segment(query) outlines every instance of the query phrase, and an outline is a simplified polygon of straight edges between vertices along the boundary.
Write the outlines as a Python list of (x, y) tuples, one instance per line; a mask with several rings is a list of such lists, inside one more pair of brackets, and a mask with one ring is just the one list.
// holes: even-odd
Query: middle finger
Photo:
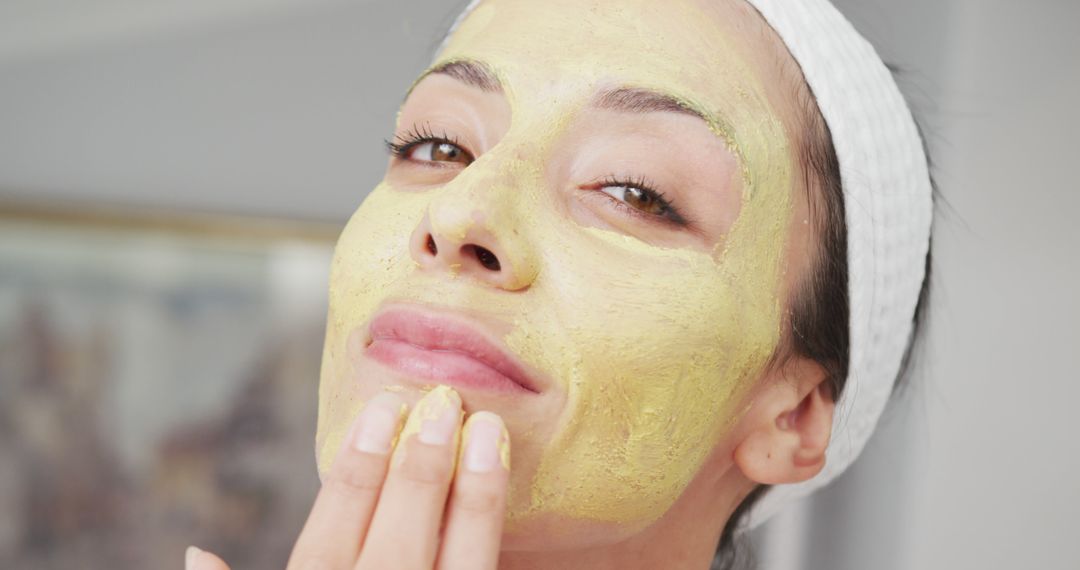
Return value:
[(439, 386), (423, 397), (409, 417), (391, 461), (390, 472), (385, 481), (367, 537), (356, 566), (358, 570), (394, 568), (400, 570), (430, 570), (435, 560), (439, 532), (458, 446), (459, 433), (463, 416), (460, 397), (449, 387)]

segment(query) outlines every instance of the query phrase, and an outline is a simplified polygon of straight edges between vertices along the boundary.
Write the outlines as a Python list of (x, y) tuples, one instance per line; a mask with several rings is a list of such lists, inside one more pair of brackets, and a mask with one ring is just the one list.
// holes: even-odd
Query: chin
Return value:
[(555, 513), (536, 513), (518, 516), (511, 513), (505, 523), (502, 542), (502, 550), (508, 552), (553, 551), (569, 551), (603, 547), (624, 541), (639, 533), (649, 526), (652, 521), (621, 522), (620, 523), (577, 519)]

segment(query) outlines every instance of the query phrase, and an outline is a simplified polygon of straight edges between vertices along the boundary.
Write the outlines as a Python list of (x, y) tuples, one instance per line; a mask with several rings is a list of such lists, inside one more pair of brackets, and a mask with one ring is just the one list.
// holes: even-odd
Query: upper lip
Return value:
[[(440, 314), (427, 309), (421, 310), (399, 306), (385, 309), (376, 314), (369, 324), (367, 346), (377, 340), (384, 339), (405, 342), (426, 350), (454, 352), (468, 356), (488, 366), (530, 392), (539, 393), (538, 385), (528, 373), (518, 359), (491, 339), (480, 329), (460, 317)], [(405, 317), (408, 323), (407, 327), (401, 327), (399, 317)]]

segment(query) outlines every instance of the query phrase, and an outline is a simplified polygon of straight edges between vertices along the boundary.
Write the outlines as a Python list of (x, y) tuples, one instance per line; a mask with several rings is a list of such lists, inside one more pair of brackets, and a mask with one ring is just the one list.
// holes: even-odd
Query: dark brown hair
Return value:
[[(848, 377), (850, 345), (846, 214), (839, 162), (828, 126), (809, 87), (803, 82), (797, 93), (797, 127), (802, 135), (799, 147), (799, 163), (805, 184), (813, 227), (819, 240), (811, 268), (792, 298), (790, 324), (787, 339), (774, 358), (774, 365), (782, 365), (783, 361), (792, 357), (808, 358), (818, 363), (826, 373), (824, 381), (834, 402), (842, 394)], [(734, 511), (724, 527), (711, 570), (730, 570), (742, 563), (753, 564), (736, 546), (736, 534), (748, 513), (769, 487), (761, 484), (749, 494)], [(931, 255), (928, 251), (925, 263), (925, 274), (913, 318), (913, 325), (894, 390), (901, 385), (909, 366), (929, 298)], [(797, 81), (804, 81), (799, 72)], [(890, 66), (895, 75), (898, 71)]]

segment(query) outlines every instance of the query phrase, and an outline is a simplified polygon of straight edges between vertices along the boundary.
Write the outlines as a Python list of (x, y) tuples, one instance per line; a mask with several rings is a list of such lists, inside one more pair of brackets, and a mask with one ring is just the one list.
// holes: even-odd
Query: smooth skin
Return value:
[[(795, 483), (813, 477), (824, 465), (834, 409), (820, 365), (799, 356), (766, 368), (740, 404), (741, 416), (719, 440), (671, 507), (644, 528), (569, 518), (539, 522), (516, 535), (502, 527), (507, 472), (500, 467), (483, 475), (451, 466), (456, 440), (431, 450), (407, 435), (394, 453), (406, 450), (399, 465), (385, 453), (373, 458), (348, 446), (323, 476), (326, 481), (290, 562), (290, 568), (470, 568), (592, 570), (639, 568), (707, 569), (721, 532), (735, 508), (757, 485)], [(487, 25), (528, 48), (513, 51), (490, 34), (475, 34), (454, 44), (465, 54), (500, 71), (508, 87), (503, 94), (487, 92), (445, 76), (431, 75), (415, 87), (400, 116), (403, 125), (437, 121), (440, 110), (474, 101), (479, 129), (451, 124), (471, 150), (491, 148), (468, 169), (424, 168), (415, 161), (436, 159), (420, 153), (410, 162), (393, 161), (387, 175), (392, 182), (410, 173), (455, 173), (454, 202), (436, 201), (419, 191), (389, 194), (395, 201), (412, 200), (438, 214), (463, 204), (485, 213), (495, 198), (506, 199), (519, 188), (492, 170), (504, 160), (538, 159), (534, 134), (543, 129), (510, 128), (515, 120), (537, 125), (567, 125), (560, 149), (577, 158), (594, 156), (603, 174), (617, 159), (632, 165), (653, 164), (677, 145), (641, 138), (672, 129), (689, 151), (656, 167), (660, 176), (671, 161), (676, 175), (708, 182), (718, 161), (683, 160), (685, 154), (715, 144), (715, 134), (681, 114), (657, 113), (623, 118), (585, 114), (582, 122), (573, 124), (571, 115), (552, 114), (570, 99), (583, 109), (591, 96), (609, 84), (640, 83), (660, 73), (708, 64), (700, 73), (680, 73), (665, 86), (692, 79), (696, 101), (738, 114), (748, 110), (738, 101), (745, 69), (764, 90), (754, 101), (767, 101), (772, 113), (749, 117), (748, 129), (781, 122), (793, 149), (804, 133), (799, 111), (800, 91), (807, 89), (783, 44), (751, 8), (739, 0), (674, 0), (665, 3), (552, 0), (541, 4), (515, 0), (485, 0), (496, 11)], [(785, 313), (816, 252), (817, 237), (811, 223), (811, 197), (794, 154), (776, 153), (771, 164), (786, 164), (796, 175), (787, 188), (793, 207), (771, 220), (786, 237), (780, 302)], [(543, 436), (559, 415), (480, 392), (463, 392), (468, 410), (497, 410), (505, 419), (515, 437), (515, 477), (530, 476), (528, 466), (547, 452)], [(582, 226), (602, 226), (650, 244), (676, 249), (696, 247), (691, 234), (621, 215), (602, 195), (583, 203), (556, 192), (568, 185), (555, 185), (544, 204), (566, 205), (569, 213), (583, 212)], [(438, 284), (439, 295), (454, 287), (507, 300), (521, 281), (496, 282), (477, 265), (464, 265), (452, 272), (428, 265), (403, 283)], [(689, 183), (668, 185), (693, 218), (715, 220), (710, 209), (739, 188), (716, 183), (699, 192)], [(547, 278), (575, 284), (575, 250), (555, 251), (549, 242), (559, 236), (542, 234), (519, 246), (565, 263), (545, 265)], [(349, 251), (383, 255), (378, 244), (406, 244), (413, 227), (401, 223), (383, 243), (360, 231)], [(380, 389), (387, 373), (371, 366), (336, 380), (350, 389)], [(623, 28), (609, 30), (618, 39), (624, 29), (643, 31), (631, 37), (651, 40), (597, 43), (595, 29), (625, 21)], [(209, 554), (193, 551), (189, 568), (220, 570), (227, 567)], [(492, 239), (480, 245), (501, 253), (508, 242), (494, 240), (506, 227), (482, 227)], [(717, 37), (731, 47), (697, 58), (693, 54)], [(617, 62), (584, 69), (587, 54), (607, 55)], [(341, 266), (359, 268), (354, 277), (384, 266), (359, 259)], [(641, 342), (682, 342), (677, 338), (647, 339), (651, 331), (643, 329)], [(498, 130), (489, 143), (468, 138), (487, 134), (486, 128)], [(435, 230), (436, 237), (462, 240), (470, 237)], [(642, 372), (629, 380), (653, 382), (657, 376)], [(686, 31), (694, 23), (709, 24), (696, 36)], [(606, 133), (613, 144), (585, 144)], [(348, 402), (352, 392), (326, 392)], [(651, 298), (662, 304), (669, 296), (662, 290)], [(352, 412), (341, 411), (341, 426), (347, 425)], [(539, 210), (553, 219), (563, 210)], [(401, 248), (393, 252), (413, 268)], [(578, 456), (562, 454), (570, 468)], [(439, 252), (461, 251), (461, 247), (438, 247)], [(577, 227), (565, 220), (561, 226), (577, 233)], [(752, 203), (743, 201), (740, 215), (745, 215)], [(709, 247), (722, 236), (713, 229)], [(510, 123), (496, 115), (505, 107)], [(557, 292), (585, 290), (566, 285)], [(536, 311), (554, 311), (560, 306), (543, 306)], [(611, 134), (624, 120), (630, 126)], [(569, 70), (558, 61), (575, 61)], [(413, 402), (411, 387), (402, 396)], [(441, 541), (437, 529), (446, 521)]]
[[(508, 472), (499, 446), (509, 446), (500, 417), (488, 412), (475, 412), (463, 421), (461, 398), (451, 390), (432, 390), (413, 408), (406, 423), (419, 429), (401, 431), (406, 401), (395, 393), (379, 394), (361, 411), (333, 467), (329, 471), (288, 562), (288, 570), (323, 569), (480, 570), (497, 568), (505, 507)], [(229, 570), (229, 566), (216, 555), (191, 546), (186, 553), (186, 570)]]

